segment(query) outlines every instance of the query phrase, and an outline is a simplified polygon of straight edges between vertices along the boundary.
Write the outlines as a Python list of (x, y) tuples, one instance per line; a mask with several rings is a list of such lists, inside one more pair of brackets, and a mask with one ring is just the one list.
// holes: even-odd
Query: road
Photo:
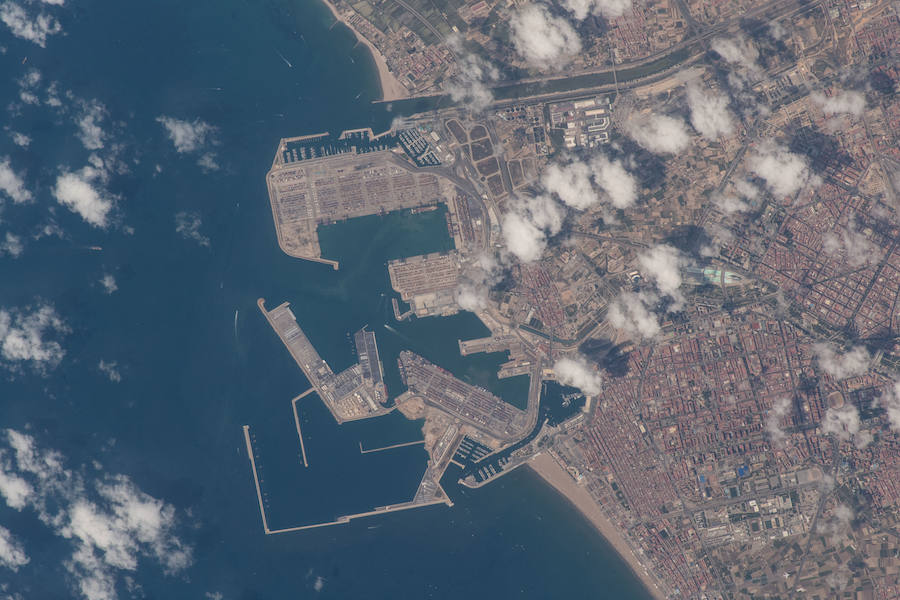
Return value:
[[(708, 27), (704, 29), (691, 17), (683, 0), (676, 3), (689, 24), (696, 32), (675, 45), (634, 62), (617, 64), (613, 70), (606, 67), (587, 69), (569, 73), (562, 77), (557, 73), (494, 84), (492, 88), (496, 95), (507, 89), (518, 86), (525, 87), (537, 84), (547, 86), (555, 84), (562, 85), (579, 77), (609, 75), (610, 82), (602, 85), (563, 90), (554, 93), (519, 96), (510, 100), (502, 100), (494, 103), (494, 108), (501, 108), (505, 105), (515, 104), (526, 98), (535, 101), (549, 101), (579, 93), (615, 91), (617, 80), (619, 89), (625, 89), (653, 82), (663, 78), (672, 71), (705, 55), (705, 44), (714, 37), (725, 33), (738, 25), (741, 21), (760, 17), (767, 22), (819, 6), (820, 2), (803, 3), (798, 0), (772, 0), (756, 7), (739, 16)], [(657, 61), (664, 66), (658, 71), (629, 77), (629, 72)], [(665, 59), (692, 47), (696, 46), (686, 59), (666, 67)], [(419, 19), (424, 19), (402, 0), (395, 0)], [(432, 95), (409, 96), (408, 100), (439, 97)], [(429, 29), (434, 31), (429, 23)]]
[[(807, 540), (804, 546), (801, 560), (797, 568), (793, 583), (791, 588), (796, 589), (799, 583), (809, 552), (817, 527), (818, 521), (822, 514), (825, 506), (828, 500), (831, 496), (830, 492), (827, 493), (823, 492), (818, 505), (817, 510), (810, 524), (807, 535)], [(831, 469), (825, 474), (829, 475), (835, 472), (840, 458), (839, 443), (838, 439), (833, 439), (832, 462)]]
[[(445, 42), (444, 36), (425, 18), (418, 12), (403, 0), (393, 0), (405, 9), (425, 26), (430, 31), (434, 34), (441, 43)], [(452, 49), (448, 48), (452, 54)]]

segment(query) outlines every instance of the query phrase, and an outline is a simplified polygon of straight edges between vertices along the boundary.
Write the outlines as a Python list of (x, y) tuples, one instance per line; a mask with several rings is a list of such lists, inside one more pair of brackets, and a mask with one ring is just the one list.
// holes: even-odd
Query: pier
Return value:
[(308, 467), (308, 463), (303, 439), (301, 429), (297, 407), (297, 402), (306, 396), (315, 391), (314, 388), (311, 388), (292, 400), (292, 409), (300, 445), (304, 467)]
[[(440, 504), (452, 507), (453, 503), (435, 480), (431, 469), (427, 468), (422, 480), (413, 499), (407, 502), (377, 507), (371, 510), (353, 514), (340, 516), (333, 521), (288, 527), (277, 529), (270, 529), (268, 522), (250, 434), (250, 426), (245, 424), (242, 428), (247, 452), (254, 480), (256, 492), (263, 528), (264, 534), (269, 535), (288, 533), (348, 523), (355, 519)], [(416, 441), (365, 451), (360, 447), (362, 452), (377, 452), (405, 446), (424, 443), (424, 441)], [(296, 408), (296, 402), (310, 392), (306, 393), (293, 399), (292, 403)], [(295, 409), (295, 420), (297, 414)]]
[(390, 412), (392, 408), (383, 407), (380, 403), (384, 400), (385, 393), (381, 377), (382, 370), (375, 345), (374, 334), (367, 332), (360, 336), (360, 341), (367, 349), (364, 366), (358, 363), (339, 373), (335, 374), (327, 363), (323, 360), (298, 324), (286, 301), (271, 311), (265, 309), (265, 299), (260, 298), (257, 303), (260, 310), (281, 340), (316, 392), (338, 423), (377, 416)]
[(408, 386), (410, 393), (422, 398), (425, 403), (446, 413), (498, 440), (510, 442), (516, 439), (528, 430), (528, 413), (505, 402), (500, 398), (481, 388), (466, 383), (420, 356), (405, 350), (400, 353), (399, 360), (402, 381)]
[[(456, 314), (459, 310), (455, 296), (462, 268), (461, 267), (458, 252), (453, 251), (428, 254), (393, 260), (388, 263), (389, 277), (393, 290), (401, 294), (401, 299), (410, 305), (410, 312), (419, 317), (438, 315), (445, 316)], [(398, 315), (399, 310), (395, 310), (395, 317), (399, 320), (404, 317)]]
[(398, 448), (416, 445), (424, 444), (426, 440), (417, 440), (419, 441), (414, 441), (396, 444), (378, 448), (364, 450), (361, 443), (359, 445), (361, 454), (371, 453), (385, 451)]
[(244, 424), (243, 430), (248, 456), (251, 464), (251, 468), (254, 479), (257, 497), (263, 526), (264, 532), (267, 534), (271, 533), (267, 523), (261, 488), (256, 467), (255, 459), (249, 432), (249, 426)]
[(414, 310), (411, 308), (405, 312), (401, 313), (398, 301), (395, 297), (391, 299), (393, 311), (393, 313), (396, 321), (403, 321), (409, 318), (414, 315)]
[[(297, 146), (303, 149), (303, 140), (281, 140), (270, 170), (266, 176), (267, 188), (279, 247), (289, 256), (331, 265), (336, 270), (339, 266), (337, 262), (322, 257), (318, 234), (318, 226), (348, 219), (431, 205), (456, 196), (456, 186), (451, 180), (430, 170), (415, 167), (398, 157), (381, 142), (355, 137), (351, 134), (333, 143), (352, 147), (354, 151), (312, 155), (298, 154)], [(379, 149), (366, 149), (360, 153), (354, 143), (375, 143)]]

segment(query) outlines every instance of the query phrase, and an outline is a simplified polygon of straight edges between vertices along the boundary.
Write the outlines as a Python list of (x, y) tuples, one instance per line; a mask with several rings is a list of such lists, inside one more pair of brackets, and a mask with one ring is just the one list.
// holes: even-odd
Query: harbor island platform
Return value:
[[(293, 143), (301, 142), (306, 138), (289, 138), (281, 140), (266, 181), (279, 247), (292, 257), (339, 266), (336, 262), (322, 257), (318, 236), (318, 226), (346, 219), (446, 203), (451, 213), (455, 210), (454, 202), (447, 201), (460, 195), (454, 183), (436, 172), (412, 164), (390, 149), (360, 149), (350, 146), (335, 154), (318, 155), (308, 158), (296, 158), (287, 148)], [(305, 137), (316, 138), (326, 134)]]

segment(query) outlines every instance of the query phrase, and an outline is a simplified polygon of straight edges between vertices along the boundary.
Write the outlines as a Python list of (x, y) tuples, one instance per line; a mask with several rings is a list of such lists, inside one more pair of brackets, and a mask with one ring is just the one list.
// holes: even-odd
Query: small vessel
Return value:
[(291, 62), (282, 54), (276, 49), (276, 52), (287, 65), (289, 68), (293, 68), (293, 66)]

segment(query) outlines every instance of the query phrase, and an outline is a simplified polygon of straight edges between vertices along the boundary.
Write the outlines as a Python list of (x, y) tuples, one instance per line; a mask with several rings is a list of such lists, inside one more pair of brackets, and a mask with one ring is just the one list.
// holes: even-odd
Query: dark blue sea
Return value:
[(314, 394), (297, 404), (310, 466), (303, 468), (290, 401), (310, 386), (255, 307), (262, 296), (270, 308), (288, 300), (301, 325), (335, 372), (356, 362), (351, 334), (365, 325), (376, 332), (391, 395), (402, 392), (395, 356), (406, 347), (521, 406), (529, 385), (521, 378), (499, 382), (494, 375), (503, 355), (459, 357), (457, 340), (488, 335), (474, 315), (396, 323), (391, 312), (388, 259), (451, 248), (442, 212), (375, 216), (329, 226), (320, 232), (325, 256), (341, 261), (341, 270), (288, 258), (277, 247), (264, 181), (279, 138), (367, 126), (383, 131), (397, 115), (379, 104), (375, 69), (365, 49), (314, 0), (69, 1), (63, 5), (14, 0), (0, 4), (0, 18), (18, 29), (0, 24), (0, 303), (0, 595), (19, 600), (67, 598), (263, 599), (546, 598), (641, 599), (648, 595), (608, 545), (567, 502), (525, 468), (477, 491), (456, 486), (451, 473), (443, 481), (454, 505), (411, 510), (298, 533), (264, 536), (242, 428), (250, 426), (271, 528), (304, 525), (411, 499), (426, 463), (421, 445), (362, 455), (358, 450), (420, 439), (420, 425), (398, 415), (337, 427)]

